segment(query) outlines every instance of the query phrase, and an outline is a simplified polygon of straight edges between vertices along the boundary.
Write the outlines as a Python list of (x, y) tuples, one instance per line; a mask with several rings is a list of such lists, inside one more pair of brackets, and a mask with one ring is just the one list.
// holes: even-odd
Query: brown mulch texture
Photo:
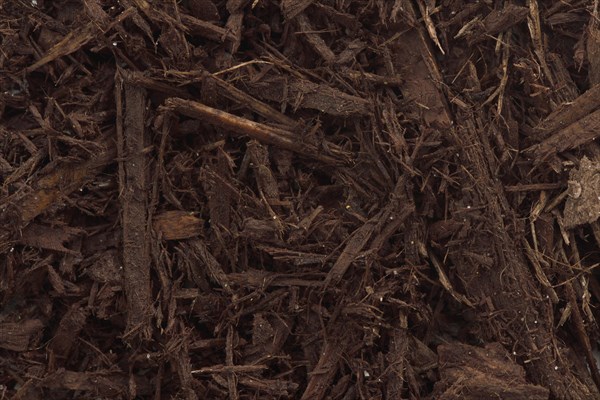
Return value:
[(594, 355), (600, 335), (600, 284), (593, 270), (600, 262), (600, 123), (600, 25), (598, 1), (319, 0), (0, 0), (0, 399), (446, 399), (599, 399), (600, 376)]

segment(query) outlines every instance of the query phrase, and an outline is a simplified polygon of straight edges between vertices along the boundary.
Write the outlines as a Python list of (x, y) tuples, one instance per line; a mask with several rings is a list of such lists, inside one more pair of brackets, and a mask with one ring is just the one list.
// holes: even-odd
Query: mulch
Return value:
[(600, 27), (597, 1), (338, 0), (8, 0), (0, 3), (0, 399), (415, 399), (600, 399), (600, 372), (595, 358), (599, 329), (600, 283), (593, 270), (600, 264), (600, 146), (595, 140), (600, 130)]

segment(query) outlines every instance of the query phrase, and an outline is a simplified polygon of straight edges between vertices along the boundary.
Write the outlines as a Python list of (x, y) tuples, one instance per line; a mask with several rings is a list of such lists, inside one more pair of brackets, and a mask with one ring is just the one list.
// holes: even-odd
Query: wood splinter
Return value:
[[(341, 158), (323, 154), (323, 150), (314, 145), (305, 143), (298, 136), (291, 132), (283, 129), (273, 127), (246, 119), (220, 110), (209, 107), (201, 103), (179, 98), (171, 98), (166, 100), (162, 110), (173, 110), (188, 117), (200, 119), (210, 124), (222, 127), (238, 135), (246, 135), (261, 142), (279, 147), (328, 164), (339, 164), (343, 163)], [(335, 145), (327, 144), (327, 148), (342, 154), (345, 154), (339, 150), (335, 149)]]

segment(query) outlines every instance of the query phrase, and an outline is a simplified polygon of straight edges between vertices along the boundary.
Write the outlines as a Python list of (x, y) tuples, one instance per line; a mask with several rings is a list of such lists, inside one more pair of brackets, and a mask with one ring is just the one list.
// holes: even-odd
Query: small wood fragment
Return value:
[(204, 223), (203, 220), (186, 211), (166, 211), (154, 217), (153, 226), (156, 231), (160, 233), (162, 238), (166, 240), (181, 240), (201, 235)]

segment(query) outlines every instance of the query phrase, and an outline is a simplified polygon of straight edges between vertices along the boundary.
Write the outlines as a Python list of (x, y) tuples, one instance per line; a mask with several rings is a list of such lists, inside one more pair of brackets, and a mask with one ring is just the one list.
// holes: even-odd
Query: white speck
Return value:
[(471, 209), (471, 206), (469, 205), (468, 204), (467, 209)]
[(31, 4), (33, 7), (37, 7), (38, 5), (38, 1), (36, 0), (31, 0)]
[[(391, 216), (390, 215), (389, 220), (394, 220), (394, 218), (395, 217)], [(600, 198), (599, 197), (599, 199), (600, 199)]]
[(14, 252), (14, 247), (11, 247), (9, 251), (10, 253)]
[(277, 219), (277, 216), (273, 216), (272, 219), (275, 220)]
[(117, 42), (112, 42), (112, 45), (116, 47), (117, 46)]
[(146, 358), (149, 360), (151, 357), (150, 353), (147, 353)]
[(80, 187), (79, 192), (83, 192), (83, 188), (81, 188)]
[(348, 211), (351, 207), (350, 205), (346, 205), (345, 207)]
[(516, 351), (513, 351), (513, 355), (516, 356), (517, 355)]
[(560, 368), (557, 366), (555, 366), (554, 369), (557, 370)]
[(536, 320), (535, 319), (534, 324), (537, 324), (539, 322)]
[(410, 244), (413, 245), (414, 245), (414, 241), (410, 241)]
[(369, 372), (365, 370), (363, 373), (365, 378), (371, 377), (370, 376)]
[(383, 302), (384, 299), (385, 298), (381, 297), (379, 298), (380, 302)]

